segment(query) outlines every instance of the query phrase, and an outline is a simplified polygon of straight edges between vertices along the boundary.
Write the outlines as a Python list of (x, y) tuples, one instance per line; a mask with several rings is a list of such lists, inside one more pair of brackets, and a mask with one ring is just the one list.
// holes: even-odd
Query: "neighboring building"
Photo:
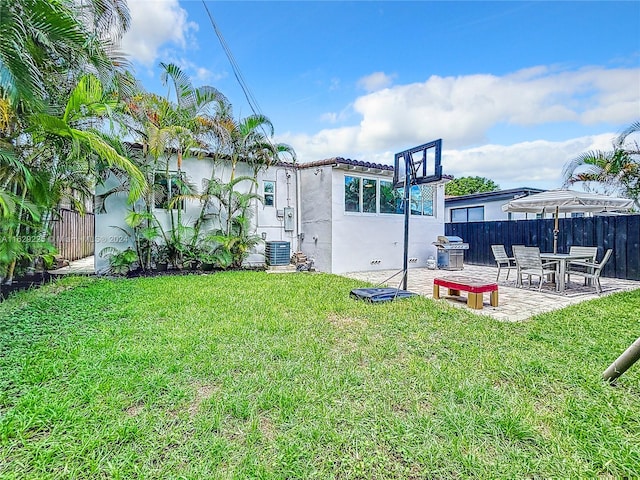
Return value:
[(502, 212), (502, 206), (514, 199), (543, 192), (544, 190), (532, 188), (520, 188), (513, 189), (456, 196), (449, 196), (444, 199), (446, 223), (452, 223), (486, 221), (511, 220), (530, 219), (541, 218), (540, 215), (533, 214)]
[[(279, 164), (260, 171), (257, 177), (257, 192), (264, 197), (264, 202), (255, 202), (253, 220), (255, 232), (267, 241), (285, 241), (290, 243), (292, 253), (301, 252), (314, 261), (315, 268), (319, 271), (332, 273), (367, 270), (403, 268), (404, 216), (400, 199), (401, 192), (392, 189), (393, 167), (340, 158), (334, 158), (305, 164)], [(409, 256), (411, 267), (425, 267), (429, 256), (436, 256), (436, 249), (432, 244), (444, 231), (445, 214), (444, 185), (448, 178), (437, 183), (412, 187)], [(126, 229), (124, 220), (130, 210), (126, 200), (126, 192), (110, 196), (104, 203), (105, 211), (96, 211), (95, 222), (95, 271), (105, 272), (109, 261), (98, 254), (106, 247), (114, 247), (121, 251), (134, 244), (121, 229)], [(200, 191), (204, 180), (212, 176), (228, 183), (231, 173), (228, 163), (215, 163), (210, 159), (185, 158), (181, 169), (184, 179)], [(202, 210), (199, 201), (186, 201), (181, 207), (180, 216), (184, 225), (192, 224)], [(154, 213), (167, 232), (171, 227), (171, 211), (160, 201), (155, 203)], [(264, 243), (246, 260), (249, 265), (264, 264)], [(246, 163), (237, 164), (236, 178), (243, 175), (253, 176), (253, 171)], [(112, 178), (96, 190), (98, 195), (116, 186), (118, 182)], [(246, 182), (238, 185), (238, 189), (248, 190), (252, 183)], [(169, 168), (177, 172), (174, 158)], [(174, 223), (178, 212), (174, 209)]]

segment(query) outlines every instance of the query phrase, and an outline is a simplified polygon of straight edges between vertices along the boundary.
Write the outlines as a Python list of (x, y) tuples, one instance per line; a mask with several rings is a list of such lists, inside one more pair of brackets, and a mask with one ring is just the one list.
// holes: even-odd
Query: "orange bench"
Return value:
[(472, 309), (483, 309), (483, 292), (490, 292), (490, 305), (495, 307), (498, 306), (498, 287), (497, 283), (488, 283), (478, 279), (461, 276), (454, 276), (446, 278), (434, 278), (433, 295), (435, 299), (440, 299), (440, 287), (444, 287), (449, 289), (449, 295), (459, 296), (461, 291), (468, 292), (467, 301), (467, 305)]

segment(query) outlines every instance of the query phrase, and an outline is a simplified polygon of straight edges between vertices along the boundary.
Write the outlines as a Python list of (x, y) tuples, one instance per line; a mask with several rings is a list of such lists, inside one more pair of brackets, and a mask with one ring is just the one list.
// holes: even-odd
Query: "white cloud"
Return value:
[(328, 112), (321, 115), (320, 119), (325, 122), (332, 123), (337, 123), (339, 114), (335, 112)]
[(588, 136), (557, 142), (539, 140), (506, 146), (500, 145), (489, 145), (463, 150), (444, 150), (443, 155), (443, 172), (456, 177), (469, 176), (480, 176), (489, 178), (499, 184), (502, 189), (522, 187), (561, 188), (563, 181), (563, 169), (566, 164), (582, 152), (594, 150), (610, 150), (615, 134), (608, 133), (592, 136)]
[(185, 49), (190, 41), (190, 32), (196, 31), (198, 27), (196, 23), (188, 21), (186, 11), (180, 7), (178, 0), (133, 0), (128, 3), (131, 17), (131, 27), (124, 37), (121, 46), (122, 50), (129, 55), (131, 59), (147, 67), (152, 66), (159, 56), (160, 47), (172, 45)]
[[(561, 188), (563, 181), (563, 169), (568, 162), (583, 152), (597, 150), (611, 150), (615, 133), (607, 133), (598, 135), (586, 136), (557, 142), (542, 140), (518, 143), (511, 145), (490, 145), (460, 150), (444, 148), (442, 161), (444, 174), (456, 177), (471, 176), (479, 176), (491, 179), (503, 189), (524, 187), (541, 188)], [(293, 145), (301, 163), (321, 159), (339, 156), (388, 165), (393, 163), (395, 151), (390, 150), (382, 152), (362, 154), (327, 153), (329, 147), (335, 152), (348, 152), (355, 148), (352, 128), (345, 128), (334, 131), (324, 130), (315, 136), (289, 135), (279, 136), (277, 140)], [(305, 145), (301, 150), (297, 145)]]
[(530, 126), (554, 122), (575, 122), (581, 124), (600, 122), (618, 123), (630, 120), (637, 116), (638, 90), (628, 86), (637, 85), (640, 80), (640, 69), (616, 70), (595, 69), (555, 73), (535, 68), (502, 77), (490, 75), (473, 75), (457, 77), (431, 77), (426, 82), (394, 87), (360, 97), (354, 102), (354, 110), (362, 115), (358, 142), (373, 150), (395, 144), (422, 142), (426, 138), (446, 138), (449, 146), (458, 147), (475, 145), (486, 141), (488, 130), (500, 123)]
[(367, 76), (360, 78), (357, 82), (358, 87), (363, 89), (368, 92), (372, 92), (386, 88), (390, 86), (393, 82), (395, 75), (388, 75), (383, 72), (375, 72)]
[(339, 112), (327, 112), (321, 115), (320, 118), (321, 121), (333, 124), (346, 121), (349, 117), (353, 115), (353, 110), (352, 105), (349, 105)]
[[(313, 135), (284, 135), (279, 139), (293, 145), (301, 162), (340, 156), (387, 164), (392, 163), (393, 153), (438, 137), (445, 141), (445, 173), (458, 176), (477, 175), (489, 177), (505, 188), (509, 186), (534, 186), (551, 183), (560, 187), (562, 169), (565, 163), (582, 152), (594, 148), (610, 150), (613, 134), (554, 142), (532, 137), (530, 141), (508, 146), (486, 145), (491, 131), (501, 125), (514, 125), (524, 128), (558, 124), (571, 124), (574, 132), (582, 126), (605, 124), (625, 125), (637, 119), (640, 95), (636, 87), (640, 82), (640, 69), (619, 69), (587, 68), (575, 71), (564, 71), (558, 68), (534, 67), (503, 76), (487, 75), (473, 75), (454, 77), (433, 76), (422, 83), (395, 86), (359, 97), (353, 103), (351, 113), (361, 117), (359, 125), (323, 130)], [(338, 119), (336, 114), (327, 115), (327, 119)]]

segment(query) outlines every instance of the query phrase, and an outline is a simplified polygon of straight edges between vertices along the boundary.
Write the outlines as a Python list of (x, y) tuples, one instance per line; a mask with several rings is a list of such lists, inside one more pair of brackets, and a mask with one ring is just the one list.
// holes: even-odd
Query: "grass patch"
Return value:
[(349, 299), (348, 292), (364, 283), (324, 274), (267, 275), (263, 272), (229, 272), (220, 274), (127, 280), (72, 278), (12, 297), (0, 305), (0, 478), (461, 478), (636, 477), (640, 475), (640, 367), (634, 365), (613, 388), (600, 381), (601, 373), (637, 336), (640, 313), (640, 291), (617, 294), (515, 324), (501, 322), (419, 297), (388, 304), (367, 304)]

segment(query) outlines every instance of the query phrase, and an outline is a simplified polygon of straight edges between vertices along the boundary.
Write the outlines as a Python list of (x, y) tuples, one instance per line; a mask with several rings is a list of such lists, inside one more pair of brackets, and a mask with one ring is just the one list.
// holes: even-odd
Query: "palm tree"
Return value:
[[(20, 202), (13, 201), (13, 223), (10, 227), (10, 236), (17, 238), (22, 229), (28, 228), (34, 236), (46, 238), (51, 222), (62, 199), (68, 199), (83, 211), (83, 199), (92, 197), (96, 174), (101, 163), (125, 172), (130, 180), (130, 200), (134, 201), (146, 191), (146, 180), (138, 168), (111, 145), (108, 135), (93, 126), (100, 124), (116, 106), (109, 96), (105, 95), (99, 80), (93, 75), (82, 76), (61, 108), (52, 109), (52, 113), (34, 113), (23, 118), (22, 129), (8, 135), (9, 129), (4, 129), (7, 141), (14, 151), (7, 149), (1, 157), (5, 168), (0, 169), (0, 189), (6, 205), (7, 192), (13, 192)], [(13, 248), (13, 256), (6, 269), (7, 282), (11, 280), (17, 260), (29, 251)], [(38, 218), (34, 218), (34, 209), (29, 208), (30, 202), (38, 206)], [(43, 243), (40, 247), (50, 248)], [(4, 260), (10, 257), (6, 254)]]
[(251, 205), (256, 201), (262, 201), (262, 197), (251, 191), (244, 193), (237, 191), (236, 187), (239, 183), (248, 181), (255, 185), (255, 179), (251, 177), (239, 176), (227, 183), (214, 179), (209, 180), (205, 191), (198, 199), (203, 203), (200, 219), (205, 220), (204, 214), (208, 205), (217, 207), (219, 227), (211, 234), (204, 236), (203, 244), (212, 245), (220, 263), (224, 259), (228, 259), (228, 264), (223, 267), (230, 266), (239, 267), (252, 248), (262, 241), (261, 237), (252, 232), (251, 223), (252, 214)]
[(640, 147), (637, 140), (630, 140), (630, 136), (640, 132), (640, 122), (634, 122), (619, 135), (613, 142), (613, 151), (593, 151), (585, 152), (569, 162), (565, 167), (563, 173), (565, 180), (564, 185), (569, 186), (582, 181), (588, 188), (592, 182), (601, 185), (607, 193), (617, 193), (634, 200), (636, 206), (640, 208)]
[[(56, 90), (52, 86), (69, 72), (82, 70), (89, 66), (101, 77), (106, 78), (123, 65), (123, 60), (109, 45), (105, 33), (107, 28), (114, 32), (121, 31), (128, 26), (128, 11), (123, 0), (96, 0), (77, 2), (62, 0), (0, 0), (0, 94), (14, 105), (23, 102), (31, 108), (42, 109), (45, 101)], [(90, 11), (94, 21), (90, 27), (83, 22)]]
[[(30, 118), (32, 126), (28, 130), (32, 135), (34, 143), (37, 147), (35, 151), (38, 157), (48, 159), (48, 170), (57, 175), (68, 175), (72, 172), (84, 172), (86, 177), (93, 182), (94, 167), (92, 161), (106, 162), (109, 166), (126, 172), (130, 179), (129, 201), (134, 202), (148, 189), (145, 177), (131, 160), (121, 155), (109, 142), (104, 133), (93, 125), (101, 126), (101, 119), (108, 119), (112, 110), (119, 105), (104, 92), (100, 80), (91, 74), (81, 77), (69, 96), (60, 115), (41, 113), (34, 114)], [(88, 188), (81, 189), (90, 194), (90, 183)], [(49, 151), (50, 155), (42, 155), (43, 151)], [(53, 146), (57, 146), (57, 151), (50, 151)]]
[(220, 123), (225, 130), (223, 149), (231, 162), (231, 181), (235, 178), (237, 163), (243, 160), (253, 168), (256, 175), (261, 168), (265, 168), (277, 162), (281, 154), (288, 154), (295, 161), (296, 157), (293, 148), (285, 144), (275, 144), (270, 140), (274, 133), (274, 128), (269, 118), (261, 114), (255, 114), (236, 121), (232, 118), (230, 109), (223, 113)]
[[(218, 139), (223, 132), (218, 126), (218, 110), (227, 108), (228, 102), (222, 93), (210, 86), (194, 87), (189, 78), (180, 68), (172, 64), (162, 64), (161, 80), (168, 89), (166, 96), (149, 93), (141, 89), (125, 97), (125, 110), (122, 118), (126, 133), (134, 137), (136, 142), (141, 145), (141, 152), (133, 158), (145, 173), (148, 182), (152, 187), (143, 198), (142, 206), (147, 229), (159, 225), (154, 216), (153, 207), (158, 196), (165, 196), (169, 200), (169, 184), (176, 182), (180, 195), (180, 201), (189, 196), (191, 189), (182, 174), (183, 155), (201, 157), (219, 143)], [(180, 258), (180, 248), (184, 248), (187, 237), (193, 240), (192, 230), (181, 223), (181, 208), (174, 212), (173, 203), (168, 201), (170, 226), (169, 237), (163, 235), (165, 242), (169, 248), (173, 248)], [(121, 188), (108, 191), (105, 195), (128, 188), (128, 179), (124, 178)], [(170, 172), (171, 162), (176, 158), (177, 176)], [(164, 185), (155, 184), (160, 172), (164, 172)]]

